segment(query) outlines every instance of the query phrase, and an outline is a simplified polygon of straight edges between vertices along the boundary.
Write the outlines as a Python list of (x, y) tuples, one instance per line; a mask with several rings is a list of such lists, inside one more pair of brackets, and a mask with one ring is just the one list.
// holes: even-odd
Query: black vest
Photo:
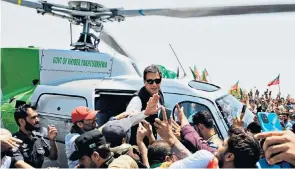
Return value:
[[(147, 105), (147, 103), (152, 95), (147, 91), (145, 87), (143, 87), (133, 95), (135, 96), (133, 97), (137, 96), (139, 97), (141, 101), (142, 107), (141, 111), (145, 110)], [(148, 123), (149, 122), (152, 126), (153, 133), (156, 139), (157, 135), (156, 129), (153, 124), (154, 124), (156, 118), (158, 118), (158, 114), (157, 114), (150, 116), (145, 119)], [(131, 137), (129, 143), (129, 144), (133, 145), (137, 145), (136, 140), (136, 136), (138, 125), (136, 125), (131, 128)], [(159, 100), (161, 105), (165, 105), (163, 93), (160, 90), (159, 92), (160, 100)], [(148, 140), (146, 137), (144, 140), (145, 145), (148, 146), (149, 144)]]

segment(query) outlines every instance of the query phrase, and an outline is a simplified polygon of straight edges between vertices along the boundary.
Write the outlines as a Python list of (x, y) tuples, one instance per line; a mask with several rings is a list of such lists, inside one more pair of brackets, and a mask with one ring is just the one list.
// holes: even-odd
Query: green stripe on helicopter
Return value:
[(16, 100), (20, 100), (24, 101), (29, 102), (31, 96), (35, 88), (32, 82), (40, 79), (39, 56), (39, 49), (27, 48), (1, 48), (1, 90), (2, 94), (1, 103), (1, 110), (2, 122), (4, 123), (4, 127), (13, 132), (15, 132), (19, 129), (15, 122), (13, 112), (14, 114), (14, 108)]

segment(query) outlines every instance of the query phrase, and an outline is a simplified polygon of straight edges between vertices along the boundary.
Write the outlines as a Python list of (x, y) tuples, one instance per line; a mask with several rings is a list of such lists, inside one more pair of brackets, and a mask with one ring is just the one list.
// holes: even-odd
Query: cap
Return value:
[(96, 116), (98, 112), (98, 111), (91, 110), (91, 109), (85, 106), (80, 106), (78, 107), (73, 110), (71, 115), (72, 123), (75, 123), (82, 120), (90, 120), (96, 117)]
[(105, 137), (107, 142), (111, 144), (109, 145), (112, 147), (120, 146), (122, 143), (122, 139), (125, 138), (127, 139), (127, 143), (128, 143), (131, 135), (131, 130), (132, 125), (129, 119), (127, 118), (123, 118), (125, 119), (110, 121), (106, 123), (102, 130), (102, 133)]
[(100, 146), (103, 145), (107, 144), (107, 143), (104, 136), (103, 136), (101, 132), (96, 129), (89, 131), (84, 133), (77, 138), (76, 137), (75, 144), (76, 151), (75, 151), (71, 154), (69, 159), (72, 161), (75, 161), (79, 159), (83, 156), (93, 152), (96, 149)]

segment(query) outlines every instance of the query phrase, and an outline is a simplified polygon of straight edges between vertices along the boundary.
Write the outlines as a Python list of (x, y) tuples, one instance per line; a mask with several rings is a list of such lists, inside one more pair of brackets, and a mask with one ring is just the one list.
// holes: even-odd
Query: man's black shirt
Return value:
[(42, 136), (33, 134), (33, 133), (29, 136), (21, 131), (14, 133), (13, 136), (23, 141), (24, 142), (20, 145), (19, 149), (13, 152), (13, 159), (12, 163), (11, 168), (16, 168), (14, 164), (18, 161), (21, 160), (25, 161), (27, 163), (33, 167), (37, 168), (41, 168), (43, 164), (44, 160), (44, 156), (48, 157), (50, 153), (50, 148)]

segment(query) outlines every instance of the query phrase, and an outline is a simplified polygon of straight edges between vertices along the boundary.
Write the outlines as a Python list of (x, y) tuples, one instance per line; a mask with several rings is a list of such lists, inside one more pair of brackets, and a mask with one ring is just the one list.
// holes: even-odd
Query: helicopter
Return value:
[[(99, 114), (98, 124), (102, 125), (109, 117), (125, 111), (126, 107), (132, 96), (143, 85), (142, 74), (134, 60), (127, 51), (120, 46), (112, 36), (105, 31), (103, 25), (107, 22), (122, 22), (131, 17), (139, 17), (158, 16), (182, 18), (207, 17), (233, 15), (241, 15), (267, 13), (295, 12), (295, 3), (284, 4), (213, 7), (202, 7), (163, 9), (134, 9), (128, 10), (120, 8), (108, 8), (98, 3), (83, 1), (69, 1), (68, 5), (55, 4), (45, 1), (34, 2), (25, 0), (1, 0), (6, 3), (10, 3), (35, 10), (42, 15), (49, 15), (67, 20), (74, 25), (81, 25), (83, 29), (76, 43), (71, 43), (72, 50), (25, 48), (1, 48), (1, 95), (1, 116), (4, 126), (12, 132), (18, 131), (18, 127), (15, 122), (13, 116), (14, 109), (22, 102), (32, 103), (37, 106), (37, 111), (40, 116), (40, 125), (54, 124), (59, 130), (57, 141), (61, 151), (65, 136), (71, 128), (70, 113), (75, 107), (84, 105), (96, 110), (101, 110), (105, 114)], [(177, 119), (175, 111), (175, 104), (178, 103), (183, 106), (187, 116), (191, 122), (192, 112), (197, 112), (205, 109), (212, 113), (216, 130), (221, 138), (227, 138), (227, 131), (232, 123), (232, 119), (242, 108), (242, 104), (227, 92), (214, 84), (192, 80), (186, 77), (176, 79), (163, 79), (162, 88), (166, 102), (165, 106), (173, 118)], [(103, 41), (114, 49), (118, 54), (112, 55), (98, 50), (99, 42)], [(253, 115), (247, 108), (245, 116), (245, 124), (249, 124), (253, 119)], [(26, 71), (17, 71), (14, 67), (20, 67), (24, 64), (30, 64)], [(61, 166), (66, 167), (62, 161), (63, 155), (59, 154)], [(98, 35), (91, 33), (90, 30), (94, 30)], [(116, 106), (112, 106), (112, 102), (116, 102)]]

